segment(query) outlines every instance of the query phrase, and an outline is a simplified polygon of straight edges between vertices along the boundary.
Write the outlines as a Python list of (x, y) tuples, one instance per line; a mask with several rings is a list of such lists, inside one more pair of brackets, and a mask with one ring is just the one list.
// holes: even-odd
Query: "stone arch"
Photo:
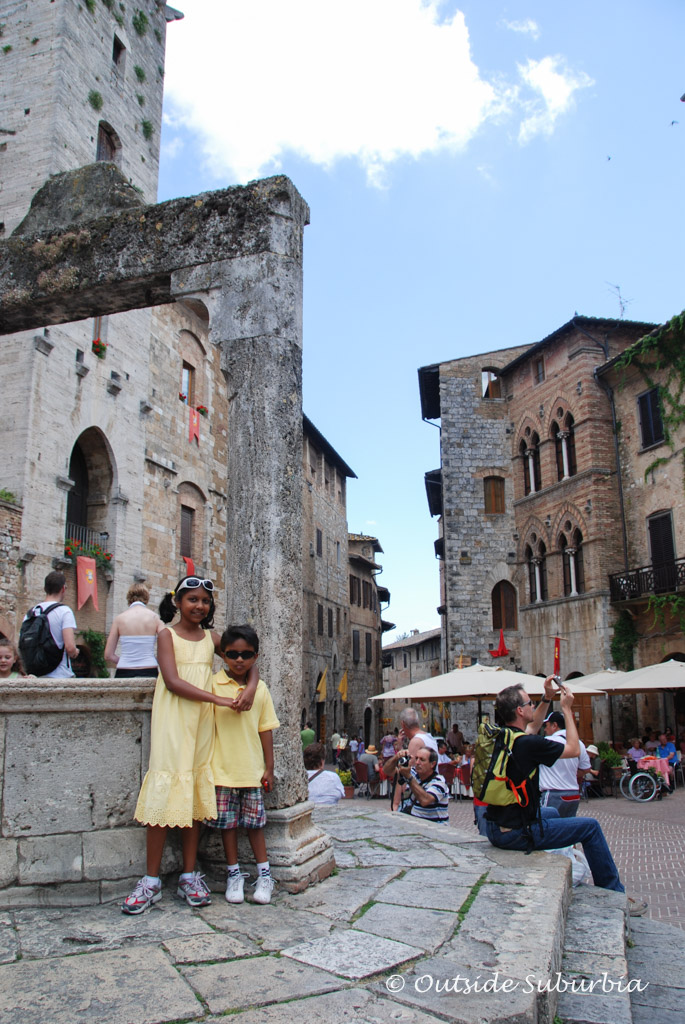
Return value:
[[(585, 540), (587, 540), (589, 532), (589, 528), (583, 512), (572, 502), (565, 502), (558, 511), (553, 525), (551, 531), (551, 536), (556, 543), (559, 534), (563, 532), (570, 536), (573, 530), (579, 528)], [(566, 527), (566, 522), (570, 522), (572, 526)]]
[[(547, 419), (544, 429), (547, 437), (551, 437), (552, 424), (555, 420), (560, 425), (566, 417), (570, 412), (576, 420), (575, 407), (577, 400), (577, 396), (572, 397), (564, 392), (559, 392), (549, 404), (547, 412)], [(561, 415), (558, 409), (562, 410)]]
[(106, 435), (99, 427), (92, 426), (81, 432), (75, 440), (69, 456), (68, 472), (73, 474), (74, 484), (67, 497), (65, 537), (89, 545), (97, 543), (109, 551), (108, 539), (113, 530), (114, 522), (111, 507), (111, 499), (118, 492), (116, 463), (112, 448)]
[[(520, 535), (519, 543), (518, 560), (522, 562), (525, 549), (529, 544), (534, 550), (540, 540), (544, 541), (548, 551), (552, 547), (549, 529), (545, 523), (537, 516), (530, 516), (526, 521)], [(534, 541), (531, 541), (532, 533), (536, 535)]]

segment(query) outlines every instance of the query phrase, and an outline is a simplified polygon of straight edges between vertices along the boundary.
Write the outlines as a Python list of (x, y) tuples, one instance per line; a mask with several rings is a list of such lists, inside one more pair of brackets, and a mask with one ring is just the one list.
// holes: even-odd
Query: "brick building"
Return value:
[[(423, 419), (441, 420), (441, 468), (425, 475), (430, 511), (440, 519), (436, 549), (441, 558), (441, 610), (446, 671), (456, 667), (460, 654), (489, 665), (502, 628), (509, 655), (499, 663), (544, 675), (552, 665), (552, 636), (562, 636), (562, 675), (566, 678), (590, 673), (612, 664), (611, 645), (619, 608), (609, 589), (610, 575), (626, 568), (624, 534), (635, 536), (628, 554), (649, 561), (645, 520), (675, 506), (681, 468), (664, 470), (673, 491), (668, 496), (637, 482), (644, 469), (643, 440), (636, 437), (638, 410), (644, 407), (644, 380), (630, 379), (622, 392), (615, 391), (616, 413), (606, 384), (615, 378), (617, 357), (653, 329), (655, 325), (577, 316), (537, 344), (495, 351), (422, 368), (419, 375)], [(588, 697), (580, 709), (581, 734), (601, 739), (609, 727), (607, 707), (595, 700), (594, 723)], [(636, 656), (636, 665), (655, 660), (655, 643), (643, 643)], [(682, 649), (682, 637), (673, 633), (661, 651)], [(626, 418), (617, 446), (614, 422)], [(628, 504), (621, 502), (621, 489), (632, 495)]]
[[(190, 565), (216, 582), (217, 624), (225, 620), (227, 513), (235, 490), (252, 487), (250, 467), (245, 465), (239, 479), (227, 480), (228, 399), (219, 346), (209, 339), (207, 308), (192, 299), (3, 337), (0, 358), (6, 407), (0, 485), (17, 503), (0, 503), (0, 614), (13, 634), (26, 608), (41, 596), (43, 577), (55, 566), (68, 574), (70, 604), (76, 605), (75, 567), (66, 550), (100, 548), (109, 555), (97, 570), (99, 611), (90, 600), (77, 614), (78, 627), (106, 631), (114, 615), (124, 609), (126, 590), (135, 579), (148, 582), (153, 607)], [(166, 26), (182, 16), (160, 0), (151, 0), (134, 7), (63, 0), (58, 5), (0, 0), (5, 76), (0, 102), (2, 180), (0, 230), (9, 235), (26, 215), (33, 195), (50, 176), (100, 160), (103, 170), (115, 163), (148, 203), (156, 199)], [(347, 479), (355, 474), (305, 416), (303, 436), (303, 485), (304, 647), (302, 713), (330, 731), (347, 717), (361, 724), (367, 695), (350, 661), (352, 640), (348, 586)], [(345, 709), (337, 687), (346, 669), (353, 670), (349, 709)], [(316, 701), (317, 685), (327, 667), (328, 695), (325, 702)]]

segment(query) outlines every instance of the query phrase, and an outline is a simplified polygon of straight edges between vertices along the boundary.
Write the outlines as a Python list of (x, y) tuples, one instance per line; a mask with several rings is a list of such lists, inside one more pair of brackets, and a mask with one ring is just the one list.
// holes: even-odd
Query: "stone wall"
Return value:
[(13, 503), (0, 500), (0, 632), (12, 639), (17, 639), (23, 581), (22, 568), (19, 563), (21, 536), (21, 508)]
[[(150, 711), (155, 682), (150, 680), (78, 680), (61, 681), (25, 681), (0, 684), (0, 808), (0, 910), (20, 906), (63, 906), (86, 905), (123, 898), (145, 869), (145, 829), (133, 820), (139, 788), (148, 763)], [(329, 852), (330, 841), (309, 823), (310, 803), (269, 811), (266, 838), (273, 874), (283, 888), (295, 891), (330, 872), (333, 865)], [(218, 890), (225, 884), (225, 861), (217, 833), (206, 829), (201, 841), (200, 865)], [(171, 830), (162, 865), (163, 876), (181, 869), (179, 830)], [(240, 851), (241, 863), (254, 863), (248, 845), (241, 836)], [(303, 863), (311, 864), (309, 877), (302, 869)], [(276, 698), (276, 712), (283, 717), (283, 709)]]

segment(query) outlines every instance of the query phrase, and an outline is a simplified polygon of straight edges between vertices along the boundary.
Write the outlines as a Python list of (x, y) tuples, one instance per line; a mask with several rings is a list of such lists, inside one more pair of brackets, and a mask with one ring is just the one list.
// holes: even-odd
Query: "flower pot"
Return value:
[(345, 798), (350, 799), (354, 798), (354, 788), (353, 784), (348, 786), (344, 786)]

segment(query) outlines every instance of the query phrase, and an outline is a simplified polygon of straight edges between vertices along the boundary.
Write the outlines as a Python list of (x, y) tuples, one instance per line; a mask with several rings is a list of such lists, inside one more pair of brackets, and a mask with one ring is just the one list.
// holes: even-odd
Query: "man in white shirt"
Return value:
[[(541, 796), (541, 806), (553, 807), (557, 809), (561, 817), (576, 817), (580, 799), (579, 781), (590, 767), (590, 760), (585, 745), (579, 740), (580, 756), (557, 760), (551, 767), (540, 765), (539, 774), (539, 784)], [(565, 745), (567, 741), (564, 717), (560, 712), (551, 712), (544, 721), (545, 736), (552, 741)]]
[(47, 608), (52, 604), (59, 604), (48, 615), (50, 631), (57, 647), (62, 649), (62, 658), (57, 667), (43, 677), (45, 678), (70, 678), (75, 675), (71, 667), (70, 659), (77, 657), (79, 652), (75, 642), (76, 621), (72, 609), (63, 603), (66, 589), (66, 577), (62, 572), (54, 571), (45, 576), (44, 585), (46, 598), (33, 607)]

